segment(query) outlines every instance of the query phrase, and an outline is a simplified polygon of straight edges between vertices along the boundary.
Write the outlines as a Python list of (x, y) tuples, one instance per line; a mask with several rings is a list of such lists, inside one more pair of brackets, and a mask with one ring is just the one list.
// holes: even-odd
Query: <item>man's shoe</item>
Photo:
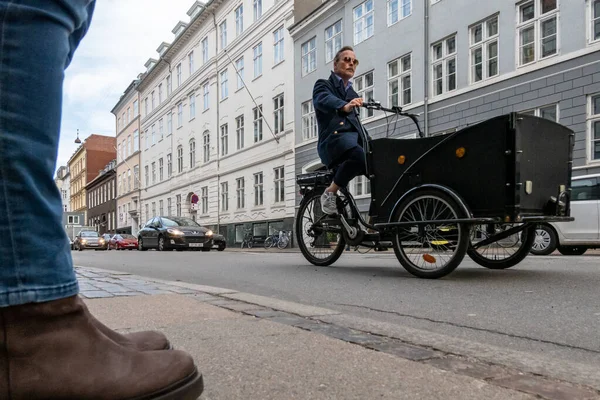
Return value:
[(336, 197), (335, 193), (326, 191), (321, 195), (320, 201), (321, 199), (321, 204), (322, 212), (327, 215), (337, 214), (337, 210)]
[(191, 356), (181, 351), (141, 351), (119, 345), (101, 332), (90, 318), (82, 301), (77, 295), (60, 300), (0, 308), (0, 398), (8, 400), (40, 400), (44, 399), (79, 400), (196, 400), (203, 391), (203, 378), (197, 369)]
[(142, 351), (163, 350), (168, 350), (173, 348), (164, 334), (154, 331), (147, 331), (135, 332), (127, 334), (121, 334), (113, 330), (106, 326), (94, 317), (88, 310), (86, 305), (82, 302), (82, 304), (86, 312), (88, 317), (95, 326), (105, 335), (117, 343), (123, 346)]

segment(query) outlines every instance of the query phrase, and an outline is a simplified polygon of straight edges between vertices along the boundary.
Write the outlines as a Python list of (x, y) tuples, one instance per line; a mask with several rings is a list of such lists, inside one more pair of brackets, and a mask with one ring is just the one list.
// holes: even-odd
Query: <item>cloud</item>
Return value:
[(77, 50), (65, 76), (61, 136), (57, 163), (57, 167), (66, 164), (78, 145), (74, 143), (78, 128), (81, 140), (93, 133), (105, 135), (115, 135), (115, 118), (110, 112), (124, 91), (137, 76), (145, 70), (144, 64), (148, 58), (158, 58), (156, 50), (163, 41), (171, 43), (174, 36), (171, 31), (178, 21), (190, 22), (186, 13), (194, 2), (193, 0), (170, 0), (166, 2), (162, 0), (98, 0), (90, 28)]

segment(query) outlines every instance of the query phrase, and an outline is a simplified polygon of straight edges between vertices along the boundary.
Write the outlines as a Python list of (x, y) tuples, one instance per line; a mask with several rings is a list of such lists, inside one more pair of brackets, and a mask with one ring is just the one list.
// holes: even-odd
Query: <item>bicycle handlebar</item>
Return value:
[(405, 112), (402, 111), (402, 107), (398, 106), (394, 106), (390, 108), (383, 107), (380, 102), (374, 101), (364, 102), (363, 103), (362, 107), (369, 109), (382, 110), (380, 111), (388, 112), (408, 117), (414, 122), (417, 127), (420, 138), (424, 137), (419, 124), (417, 115)]

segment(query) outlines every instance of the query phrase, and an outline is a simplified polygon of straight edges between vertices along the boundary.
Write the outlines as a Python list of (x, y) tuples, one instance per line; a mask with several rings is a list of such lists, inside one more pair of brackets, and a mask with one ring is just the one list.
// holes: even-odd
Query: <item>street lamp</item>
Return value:
[(81, 142), (81, 140), (79, 138), (79, 129), (77, 129), (77, 137), (74, 142), (77, 144), (80, 144)]

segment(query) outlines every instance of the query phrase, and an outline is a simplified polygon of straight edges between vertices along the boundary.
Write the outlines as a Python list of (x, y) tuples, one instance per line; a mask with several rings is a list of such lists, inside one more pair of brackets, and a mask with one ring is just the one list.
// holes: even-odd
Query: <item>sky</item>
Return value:
[(158, 59), (157, 49), (162, 42), (172, 43), (174, 36), (171, 31), (179, 21), (189, 22), (188, 10), (194, 4), (194, 0), (97, 0), (96, 6), (90, 29), (78, 47), (71, 64), (66, 70), (63, 91), (63, 105), (61, 131), (57, 163), (57, 168), (66, 164), (79, 145), (74, 143), (79, 128), (79, 136), (82, 140), (92, 134), (115, 136), (115, 118), (111, 111), (127, 87), (141, 73), (145, 71), (144, 65), (149, 58)]

